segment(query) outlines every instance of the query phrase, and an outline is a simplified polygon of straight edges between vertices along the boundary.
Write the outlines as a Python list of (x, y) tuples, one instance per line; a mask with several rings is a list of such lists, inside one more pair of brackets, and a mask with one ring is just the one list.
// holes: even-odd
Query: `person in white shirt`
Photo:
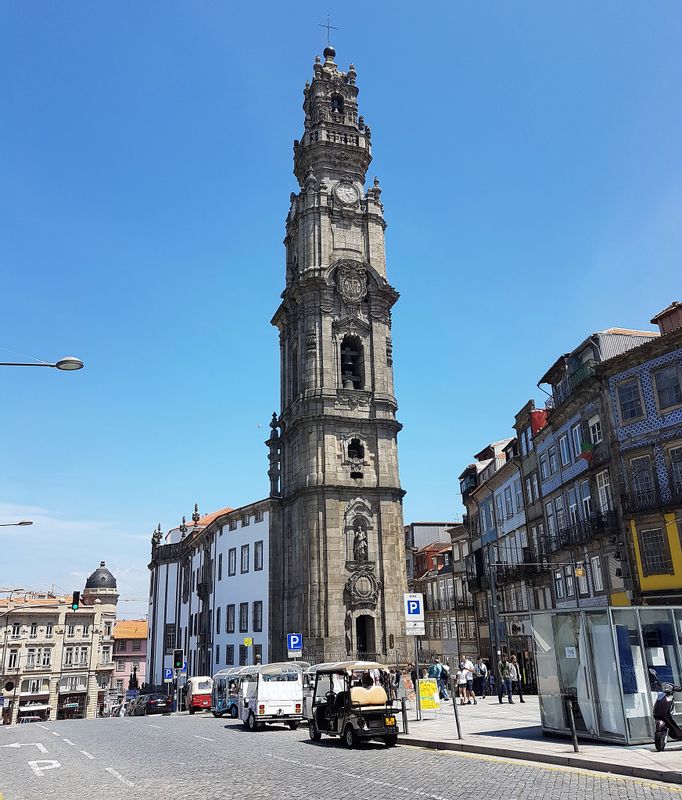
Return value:
[(456, 678), (458, 693), (460, 700), (460, 705), (464, 705), (466, 701), (467, 689), (467, 678), (468, 672), (460, 666), (460, 668), (456, 674)]
[(466, 671), (467, 675), (466, 686), (467, 700), (467, 704), (471, 704), (472, 700), (474, 704), (477, 704), (476, 696), (473, 688), (474, 666), (470, 659), (466, 655), (462, 655), (460, 659), (460, 668)]

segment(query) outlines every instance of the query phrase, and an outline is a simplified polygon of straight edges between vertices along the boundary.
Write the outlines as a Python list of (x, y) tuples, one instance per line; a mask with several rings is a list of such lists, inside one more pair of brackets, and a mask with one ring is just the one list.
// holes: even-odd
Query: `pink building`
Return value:
[(114, 627), (114, 647), (113, 658), (115, 665), (111, 680), (111, 688), (121, 699), (129, 687), (130, 676), (135, 672), (140, 688), (146, 680), (146, 657), (148, 625), (146, 620), (117, 620)]

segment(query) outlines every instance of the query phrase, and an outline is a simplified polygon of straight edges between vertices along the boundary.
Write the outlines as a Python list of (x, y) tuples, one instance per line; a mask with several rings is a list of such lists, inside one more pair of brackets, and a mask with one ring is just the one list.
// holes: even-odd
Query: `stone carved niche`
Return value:
[(374, 515), (368, 502), (360, 498), (356, 498), (348, 506), (344, 515), (344, 529), (346, 549), (346, 567), (352, 570), (368, 565), (373, 569), (377, 551), (376, 533), (374, 529), (373, 520)]
[(367, 295), (367, 271), (361, 262), (350, 259), (339, 261), (335, 266), (336, 270), (336, 289), (342, 301), (347, 304), (352, 305), (356, 305), (362, 301)]

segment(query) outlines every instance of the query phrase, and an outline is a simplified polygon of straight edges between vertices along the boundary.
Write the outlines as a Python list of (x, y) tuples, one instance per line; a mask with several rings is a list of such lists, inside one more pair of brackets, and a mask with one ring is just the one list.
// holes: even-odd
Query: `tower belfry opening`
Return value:
[(269, 440), (272, 494), (279, 492), (280, 511), (271, 535), (271, 561), (280, 565), (273, 579), (270, 614), (272, 659), (285, 658), (286, 634), (294, 630), (303, 634), (305, 659), (314, 663), (371, 654), (393, 660), (408, 659), (403, 617), (403, 593), (406, 589), (401, 487), (397, 459), (397, 435), (402, 426), (396, 419), (390, 310), (399, 296), (387, 280), (382, 192), (377, 178), (366, 186), (367, 171), (372, 159), (371, 130), (358, 113), (357, 72), (352, 64), (343, 72), (335, 62), (336, 52), (328, 42), (322, 57), (314, 59), (312, 80), (304, 87), (302, 137), (294, 141), (294, 170), (299, 190), (291, 194), (286, 227), (286, 285), (273, 324), (278, 328), (281, 352), (281, 412), (273, 423), (278, 434)]

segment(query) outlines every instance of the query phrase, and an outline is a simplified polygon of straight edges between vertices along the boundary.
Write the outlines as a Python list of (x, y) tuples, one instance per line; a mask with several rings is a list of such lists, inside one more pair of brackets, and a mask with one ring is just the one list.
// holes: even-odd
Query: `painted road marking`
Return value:
[(126, 785), (131, 788), (135, 787), (134, 783), (126, 779), (119, 773), (111, 767), (106, 767), (106, 771), (113, 775), (116, 778)]
[(194, 737), (195, 738), (208, 741), (216, 741), (215, 739), (198, 735), (193, 735)]
[(35, 725), (36, 726), (46, 730), (48, 730), (47, 726), (39, 723)]
[(75, 743), (70, 740), (66, 738), (64, 738), (63, 741), (68, 744), (72, 746), (74, 746)]
[(147, 726), (150, 727), (161, 729), (161, 727), (160, 725), (150, 724), (148, 722)]
[(37, 776), (42, 777), (44, 771), (62, 767), (58, 761), (50, 760), (36, 760), (34, 761), (29, 761), (28, 765)]
[(56, 731), (52, 731), (52, 734), (58, 737), (62, 736), (61, 735), (60, 733)]
[(90, 759), (94, 759), (95, 757), (91, 754), (84, 750), (80, 751), (80, 753), (84, 755), (88, 758)]
[(40, 743), (13, 743), (11, 744), (2, 745), (2, 747), (9, 748), (19, 748), (25, 746), (36, 746), (41, 753), (48, 753), (47, 749)]

